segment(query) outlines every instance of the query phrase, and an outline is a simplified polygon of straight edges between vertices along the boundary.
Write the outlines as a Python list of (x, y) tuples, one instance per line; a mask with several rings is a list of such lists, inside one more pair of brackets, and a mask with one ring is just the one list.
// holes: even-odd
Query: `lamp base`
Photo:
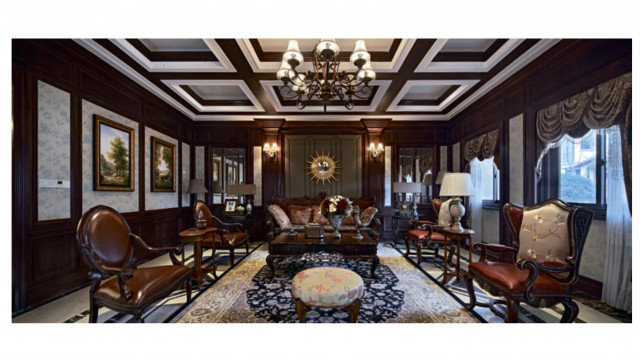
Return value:
[(465, 210), (464, 206), (460, 203), (461, 199), (459, 198), (453, 198), (449, 206), (449, 210), (454, 222), (451, 228), (453, 231), (457, 231), (461, 232), (465, 230), (464, 229), (461, 224), (460, 221), (465, 214)]

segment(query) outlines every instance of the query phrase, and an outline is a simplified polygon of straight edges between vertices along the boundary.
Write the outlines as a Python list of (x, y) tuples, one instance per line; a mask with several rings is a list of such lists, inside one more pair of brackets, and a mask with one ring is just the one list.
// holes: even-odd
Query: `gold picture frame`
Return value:
[(325, 183), (326, 182), (331, 183), (332, 179), (333, 181), (337, 180), (335, 176), (340, 174), (337, 171), (338, 167), (337, 166), (338, 161), (329, 153), (325, 154), (323, 150), (321, 154), (319, 154), (316, 152), (311, 161), (307, 162), (311, 165), (307, 168), (310, 170), (306, 175), (311, 175), (311, 179), (308, 181), (313, 181)]
[(98, 115), (94, 113), (94, 190), (99, 191), (134, 191), (134, 161), (135, 145), (134, 129)]
[(151, 188), (151, 192), (175, 192), (176, 187), (175, 160), (176, 154), (175, 152), (176, 146), (173, 144), (155, 137), (151, 136)]

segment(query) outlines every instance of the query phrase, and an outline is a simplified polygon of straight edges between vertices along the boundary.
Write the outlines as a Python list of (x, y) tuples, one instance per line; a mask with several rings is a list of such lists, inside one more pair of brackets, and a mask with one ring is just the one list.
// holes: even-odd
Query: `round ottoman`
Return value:
[(326, 308), (338, 308), (345, 307), (350, 315), (350, 323), (356, 323), (361, 303), (361, 299), (364, 294), (364, 283), (362, 278), (354, 272), (346, 269), (331, 267), (320, 267), (307, 269), (296, 274), (293, 278), (291, 292), (296, 305), (296, 309), (300, 323), (306, 322), (306, 314), (309, 307)]

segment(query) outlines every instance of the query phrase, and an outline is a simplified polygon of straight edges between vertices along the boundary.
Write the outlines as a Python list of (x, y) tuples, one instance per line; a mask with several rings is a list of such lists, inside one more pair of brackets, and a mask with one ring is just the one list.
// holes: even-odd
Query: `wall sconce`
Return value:
[(279, 149), (276, 142), (274, 142), (270, 147), (269, 143), (264, 143), (263, 151), (267, 156), (269, 160), (274, 161), (276, 158), (277, 154), (279, 151)]
[(378, 143), (377, 149), (374, 143), (372, 142), (369, 147), (368, 150), (371, 156), (372, 160), (377, 160), (379, 155), (380, 155), (384, 152), (384, 148), (382, 143)]

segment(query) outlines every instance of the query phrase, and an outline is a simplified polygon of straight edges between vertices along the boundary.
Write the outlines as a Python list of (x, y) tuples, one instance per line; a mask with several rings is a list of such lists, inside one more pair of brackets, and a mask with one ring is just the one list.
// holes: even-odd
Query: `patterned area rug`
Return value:
[[(266, 263), (267, 243), (239, 264), (174, 318), (173, 322), (196, 323), (255, 323), (294, 322), (298, 321), (293, 300), (290, 293), (291, 280), (296, 273), (306, 268), (322, 266), (333, 266), (347, 268), (361, 275), (365, 282), (366, 290), (357, 322), (364, 323), (396, 322), (403, 323), (460, 323), (479, 322), (469, 312), (436, 284), (407, 261), (395, 250), (380, 246), (377, 252), (381, 262), (376, 271), (378, 279), (369, 279), (370, 263), (342, 259), (340, 255), (323, 253), (315, 254), (308, 254), (301, 258), (289, 258), (276, 263), (276, 274), (271, 278)], [(344, 323), (349, 321), (348, 313), (343, 309), (323, 309), (311, 308), (307, 314), (307, 322)]]

